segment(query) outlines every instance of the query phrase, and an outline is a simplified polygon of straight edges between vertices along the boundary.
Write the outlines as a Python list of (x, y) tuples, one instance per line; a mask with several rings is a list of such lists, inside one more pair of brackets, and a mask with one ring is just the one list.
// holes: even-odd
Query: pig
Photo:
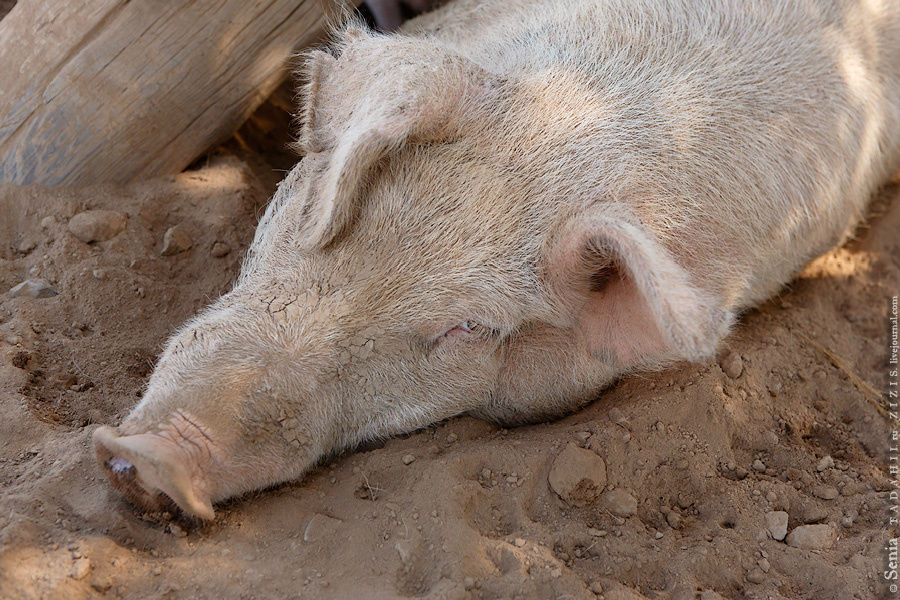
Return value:
[(302, 71), (301, 161), (281, 183), (261, 220), (234, 287), (173, 334), (159, 360), (140, 402), (118, 427), (97, 428), (92, 437), (98, 462), (116, 489), (145, 510), (176, 506), (199, 519), (213, 519), (215, 502), (301, 477), (320, 460), (370, 440), (406, 433), (464, 412), (508, 426), (556, 418), (584, 406), (622, 375), (711, 358), (739, 314), (775, 293), (810, 260), (850, 235), (874, 192), (900, 165), (900, 1), (845, 0), (749, 3), (739, 0), (699, 3), (692, 0), (457, 0), (384, 36), (353, 23), (336, 32), (333, 44), (307, 53)]
[(416, 14), (422, 13), (435, 7), (439, 3), (435, 0), (366, 0), (365, 4), (369, 9), (372, 14), (376, 25), (381, 31), (388, 32), (395, 31), (402, 24), (404, 16), (403, 9), (405, 7), (410, 11)]

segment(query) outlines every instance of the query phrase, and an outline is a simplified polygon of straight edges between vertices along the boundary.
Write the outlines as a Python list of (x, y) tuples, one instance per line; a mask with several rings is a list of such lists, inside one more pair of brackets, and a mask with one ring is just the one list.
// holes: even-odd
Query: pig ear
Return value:
[(305, 98), (302, 128), (299, 143), (307, 153), (318, 155), (321, 175), (313, 187), (305, 243), (312, 247), (323, 247), (351, 221), (366, 178), (389, 153), (410, 142), (433, 142), (451, 139), (470, 127), (492, 107), (500, 86), (500, 80), (466, 58), (430, 40), (378, 36), (359, 29), (348, 29), (338, 57), (319, 51), (308, 54), (304, 70)]
[(713, 354), (720, 339), (726, 334), (733, 317), (729, 312), (720, 308), (713, 297), (692, 283), (687, 273), (647, 229), (631, 217), (600, 212), (569, 224), (551, 252), (549, 267), (551, 283), (563, 297), (573, 302), (576, 326), (593, 353), (611, 352), (623, 367), (663, 358), (701, 360)]
[(183, 510), (188, 513), (206, 520), (214, 520), (214, 512), (209, 495), (198, 489), (191, 479), (188, 466), (184, 462), (184, 458), (168, 443), (157, 436), (149, 434), (141, 434), (117, 437), (105, 428), (99, 428), (95, 434), (95, 443), (102, 444), (111, 455), (125, 459), (134, 466), (138, 482), (149, 494), (159, 490), (164, 493)]

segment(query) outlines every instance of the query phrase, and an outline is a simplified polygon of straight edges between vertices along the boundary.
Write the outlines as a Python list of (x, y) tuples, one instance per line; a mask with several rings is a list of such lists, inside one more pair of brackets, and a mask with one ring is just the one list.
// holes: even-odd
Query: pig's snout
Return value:
[(107, 475), (114, 488), (121, 493), (133, 504), (143, 509), (152, 511), (171, 510), (176, 506), (188, 514), (207, 520), (215, 518), (210, 497), (191, 474), (197, 467), (178, 445), (162, 435), (154, 433), (145, 433), (134, 435), (119, 435), (116, 429), (104, 426), (97, 429), (93, 435), (93, 443), (96, 457), (101, 468)]

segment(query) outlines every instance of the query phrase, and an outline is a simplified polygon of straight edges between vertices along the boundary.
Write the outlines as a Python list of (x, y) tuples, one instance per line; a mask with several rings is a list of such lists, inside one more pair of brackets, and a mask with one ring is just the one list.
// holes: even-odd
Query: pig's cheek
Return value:
[(585, 347), (583, 338), (579, 333), (570, 329), (561, 329), (549, 326), (539, 326), (517, 335), (504, 350), (498, 376), (498, 396), (511, 400), (525, 398), (541, 397), (553, 392), (553, 386), (566, 387), (571, 379), (577, 378), (586, 363), (595, 363), (598, 357), (585, 355)]

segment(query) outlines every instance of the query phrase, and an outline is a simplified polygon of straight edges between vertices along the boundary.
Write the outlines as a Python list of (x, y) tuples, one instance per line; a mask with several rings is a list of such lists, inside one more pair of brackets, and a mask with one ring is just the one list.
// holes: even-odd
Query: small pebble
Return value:
[(766, 575), (762, 570), (758, 568), (754, 568), (747, 574), (746, 578), (748, 582), (755, 584), (759, 584), (764, 583), (766, 579)]
[(73, 579), (80, 580), (86, 577), (89, 573), (91, 569), (91, 563), (89, 559), (85, 558), (79, 558), (73, 562), (72, 568), (70, 574)]
[(590, 585), (590, 591), (596, 595), (600, 596), (603, 592), (603, 586), (599, 581), (595, 580)]
[(816, 468), (817, 472), (821, 472), (834, 467), (834, 460), (829, 454), (818, 461)]
[(608, 413), (608, 417), (611, 422), (624, 426), (627, 422), (625, 417), (621, 410), (617, 408), (611, 408)]
[(103, 575), (95, 574), (92, 578), (91, 583), (91, 587), (98, 592), (103, 593), (109, 590), (112, 586), (112, 582), (111, 578), (107, 575)]
[(742, 374), (743, 368), (743, 362), (740, 354), (732, 351), (727, 354), (720, 362), (720, 366), (725, 374), (732, 379), (737, 379)]
[(404, 465), (408, 465), (415, 461), (416, 459), (415, 455), (410, 454), (406, 454), (401, 459)]
[(674, 529), (678, 529), (681, 524), (681, 518), (679, 514), (674, 511), (669, 511), (666, 516), (666, 520), (670, 527)]
[(514, 541), (514, 545), (517, 547), (521, 547), (520, 548), (525, 546), (526, 542), (524, 539), (520, 538), (516, 538)]
[(29, 279), (15, 286), (9, 290), (9, 294), (13, 297), (26, 297), (38, 299), (52, 297), (59, 294), (45, 279), (36, 278), (38, 279)]
[(756, 459), (753, 463), (751, 467), (754, 471), (760, 472), (764, 472), (766, 470), (766, 466), (765, 465), (760, 459)]
[(765, 514), (766, 523), (768, 532), (774, 540), (780, 541), (784, 539), (787, 533), (788, 517), (788, 513), (783, 511), (771, 511)]
[(231, 250), (230, 246), (226, 243), (222, 242), (215, 242), (212, 247), (211, 252), (212, 256), (216, 258), (221, 258), (229, 254)]
[(619, 517), (626, 518), (637, 513), (637, 501), (632, 494), (622, 488), (617, 488), (606, 492), (603, 497), (603, 502), (606, 508), (613, 514)]
[(193, 244), (191, 236), (187, 227), (183, 224), (179, 224), (169, 228), (165, 233), (163, 241), (163, 248), (161, 254), (164, 256), (171, 256), (185, 251), (191, 248)]
[(813, 495), (819, 498), (826, 500), (832, 500), (838, 497), (839, 493), (837, 489), (831, 486), (819, 485), (821, 486), (815, 486), (812, 490)]
[(575, 506), (585, 506), (597, 500), (607, 483), (607, 475), (605, 462), (602, 458), (590, 450), (584, 449), (570, 442), (557, 456), (553, 462), (547, 478), (550, 488), (561, 498), (568, 503)]
[(836, 533), (830, 524), (816, 524), (814, 525), (804, 525), (794, 528), (785, 540), (788, 545), (794, 547), (804, 549), (821, 549), (830, 548), (833, 544), (836, 538)]
[(127, 216), (120, 211), (102, 210), (89, 210), (77, 214), (68, 221), (68, 229), (74, 236), (85, 243), (89, 243), (110, 240), (126, 228)]
[(573, 437), (578, 441), (578, 443), (582, 445), (586, 443), (591, 436), (591, 433), (586, 431), (580, 431), (575, 433)]

